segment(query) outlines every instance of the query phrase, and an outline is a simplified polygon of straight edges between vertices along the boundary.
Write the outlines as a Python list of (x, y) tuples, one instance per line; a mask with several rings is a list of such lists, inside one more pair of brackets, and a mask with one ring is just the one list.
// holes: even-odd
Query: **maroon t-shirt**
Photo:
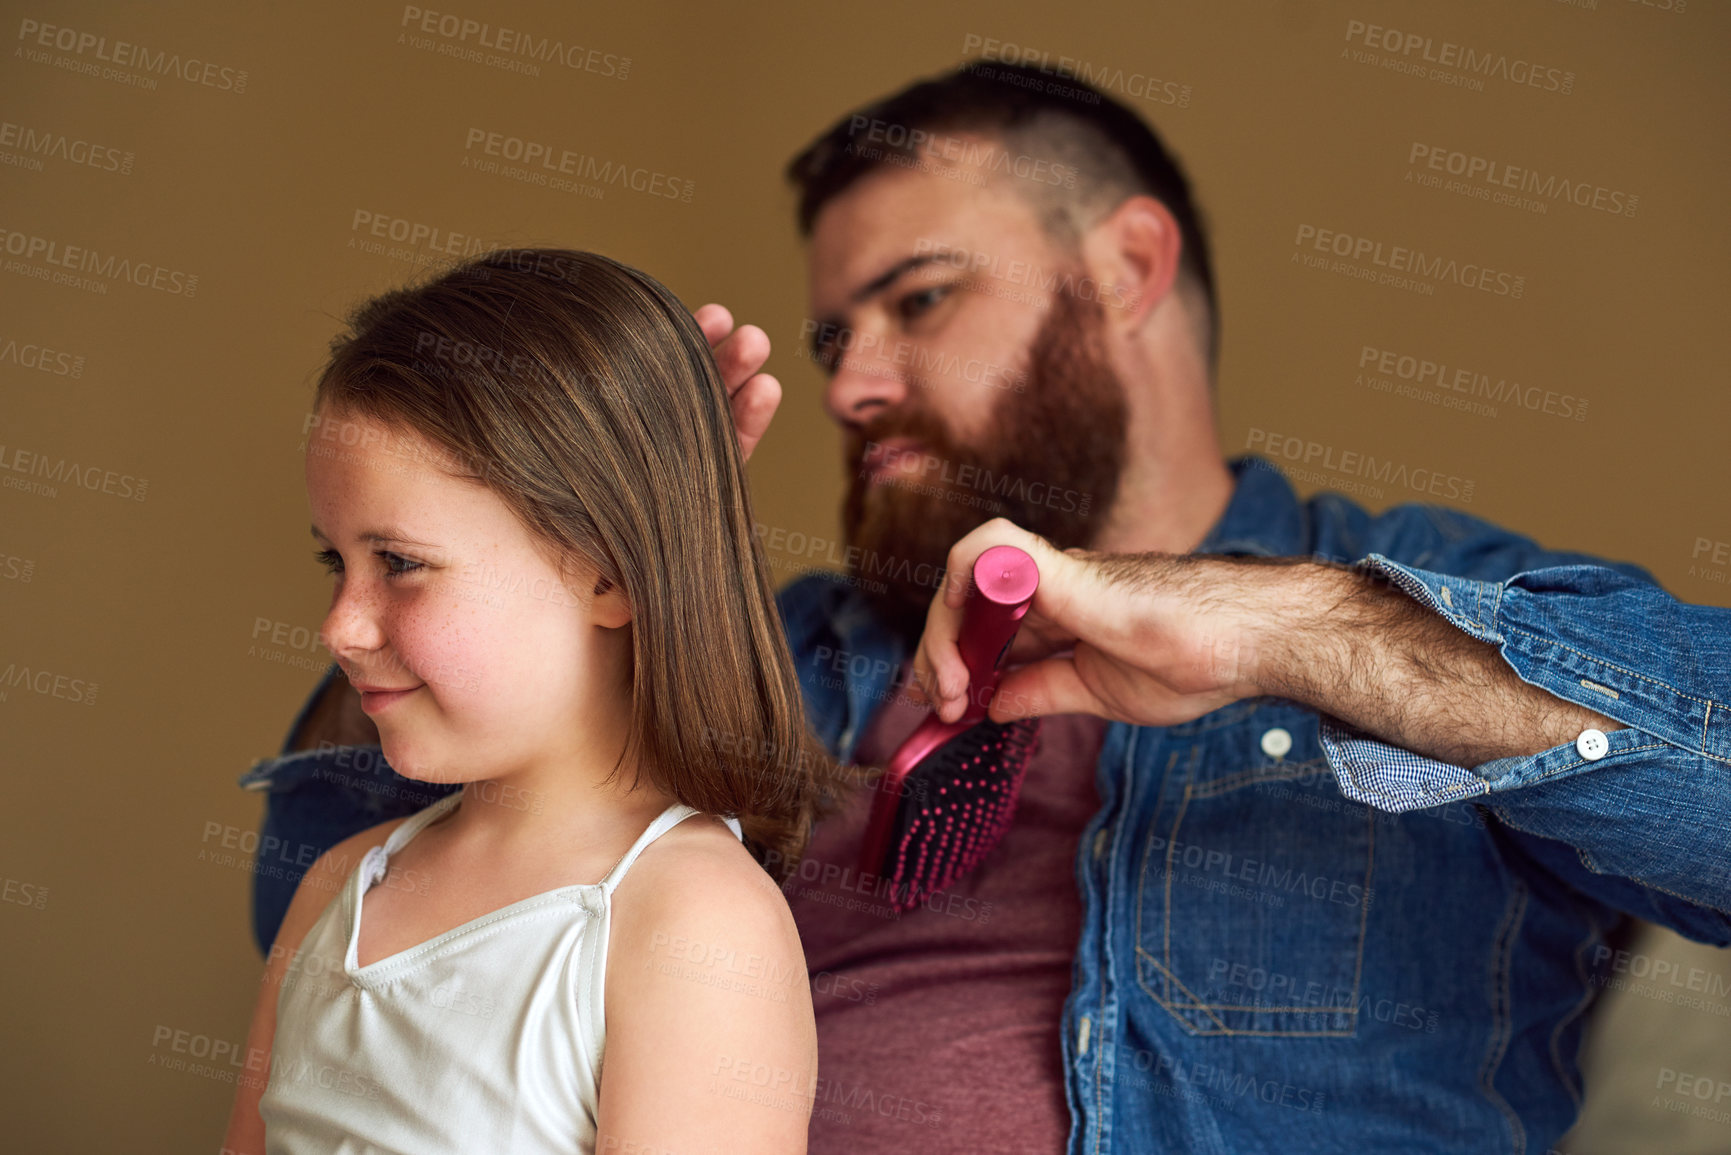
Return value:
[[(1099, 806), (1094, 777), (1106, 723), (1074, 714), (1046, 718), (1010, 831), (974, 871), (907, 914), (895, 914), (876, 875), (858, 873), (857, 859), (869, 811), (870, 792), (863, 792), (819, 827), (796, 875), (784, 888), (799, 927), (813, 986), (820, 1057), (809, 1139), (812, 1154), (888, 1152), (1062, 1152), (1070, 1128), (1059, 1029), (1080, 933), (1080, 902), (1074, 875), (1077, 839)], [(883, 765), (927, 710), (898, 696), (876, 712), (853, 757), (861, 765)]]

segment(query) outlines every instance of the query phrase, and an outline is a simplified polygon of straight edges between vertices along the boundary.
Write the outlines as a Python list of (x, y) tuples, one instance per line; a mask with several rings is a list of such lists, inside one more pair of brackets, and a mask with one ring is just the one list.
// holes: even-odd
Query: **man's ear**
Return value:
[(1171, 292), (1177, 278), (1182, 250), (1180, 226), (1165, 205), (1153, 196), (1139, 195), (1126, 198), (1114, 211), (1089, 228), (1082, 241), (1084, 261), (1098, 283), (1108, 322), (1136, 326)]

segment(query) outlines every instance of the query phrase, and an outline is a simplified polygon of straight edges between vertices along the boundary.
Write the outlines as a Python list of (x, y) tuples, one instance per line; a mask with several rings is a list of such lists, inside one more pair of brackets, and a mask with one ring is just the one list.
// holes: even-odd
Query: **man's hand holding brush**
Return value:
[(1014, 544), (1032, 555), (1042, 578), (1009, 654), (1013, 667), (1004, 676), (988, 714), (995, 721), (1046, 714), (1085, 713), (1145, 725), (1172, 725), (1259, 692), (1247, 679), (1242, 626), (1223, 611), (1206, 616), (1195, 611), (1207, 559), (1159, 554), (1115, 555), (1078, 550), (1058, 551), (1043, 539), (1001, 518), (985, 523), (960, 540), (949, 552), (944, 583), (934, 598), (914, 664), (914, 695), (934, 704), (945, 721), (961, 715), (968, 677), (955, 645), (973, 561), (989, 547)]
[(1620, 724), (1521, 680), (1492, 644), (1472, 638), (1388, 583), (1358, 570), (1320, 560), (1062, 551), (1001, 517), (976, 528), (953, 546), (914, 661), (914, 696), (931, 702), (946, 721), (961, 715), (968, 678), (955, 644), (973, 560), (992, 545), (1015, 545), (1032, 555), (1042, 576), (988, 715), (996, 722), (1033, 715), (1085, 713), (1140, 725), (1174, 726), (1246, 697), (1271, 696), (1297, 701), (1407, 749), (1468, 768), (1506, 756), (1531, 755), (1575, 738), (1583, 729), (1618, 730)]

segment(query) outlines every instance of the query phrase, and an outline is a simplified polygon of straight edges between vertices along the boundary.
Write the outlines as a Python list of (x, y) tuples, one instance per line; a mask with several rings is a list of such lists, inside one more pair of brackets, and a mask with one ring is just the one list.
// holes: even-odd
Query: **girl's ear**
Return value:
[(609, 628), (616, 628), (629, 624), (632, 619), (632, 611), (622, 588), (617, 587), (604, 577), (597, 577), (593, 591), (594, 597), (590, 607), (590, 616), (597, 625)]
[(630, 624), (633, 619), (632, 609), (624, 589), (601, 574), (597, 563), (582, 556), (565, 556), (559, 563), (563, 585), (573, 603), (583, 605), (593, 624), (607, 628), (616, 628)]

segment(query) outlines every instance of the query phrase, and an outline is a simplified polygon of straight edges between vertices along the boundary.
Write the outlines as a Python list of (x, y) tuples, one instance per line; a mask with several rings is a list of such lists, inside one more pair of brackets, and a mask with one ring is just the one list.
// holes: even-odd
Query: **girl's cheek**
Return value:
[(443, 705), (461, 707), (494, 680), (492, 667), (497, 654), (487, 640), (495, 636), (474, 609), (460, 604), (423, 602), (405, 613), (398, 627), (397, 649), (404, 662)]
[(560, 667), (571, 660), (569, 613), (534, 599), (502, 590), (484, 599), (448, 598), (418, 606), (412, 627), (416, 653), (430, 674), (424, 680), (440, 685), (440, 698), (451, 705), (485, 710), (489, 704), (518, 698), (528, 685), (544, 686), (561, 677)]
[(531, 598), (514, 591), (490, 591), (480, 598), (467, 586), (443, 586), (402, 607), (393, 626), (393, 647), (414, 678), (427, 685), (440, 712), (486, 730), (515, 723), (526, 702), (564, 700), (582, 680), (582, 633), (572, 608), (548, 599)]

